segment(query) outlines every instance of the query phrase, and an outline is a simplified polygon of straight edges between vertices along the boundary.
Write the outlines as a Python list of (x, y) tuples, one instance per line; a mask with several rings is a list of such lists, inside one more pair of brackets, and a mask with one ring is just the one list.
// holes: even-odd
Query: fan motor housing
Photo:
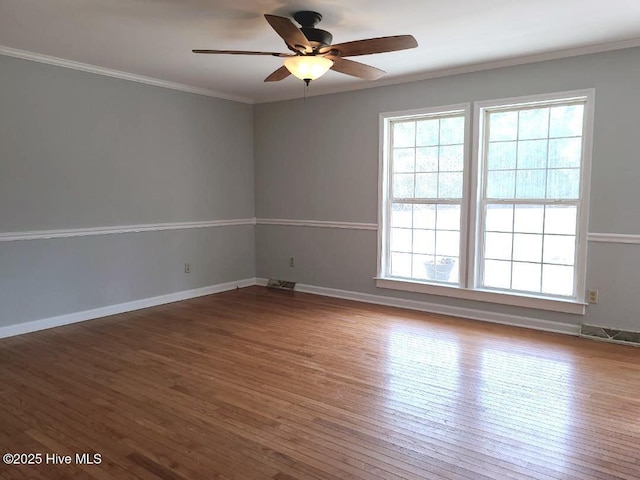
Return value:
[(315, 48), (326, 46), (331, 44), (333, 39), (332, 34), (327, 31), (310, 27), (303, 27), (300, 29), (312, 46)]
[(294, 19), (301, 25), (301, 30), (305, 36), (314, 48), (318, 48), (329, 45), (332, 43), (333, 38), (331, 33), (327, 31), (315, 28), (315, 26), (322, 20), (322, 16), (320, 13), (311, 11), (300, 11), (293, 14)]

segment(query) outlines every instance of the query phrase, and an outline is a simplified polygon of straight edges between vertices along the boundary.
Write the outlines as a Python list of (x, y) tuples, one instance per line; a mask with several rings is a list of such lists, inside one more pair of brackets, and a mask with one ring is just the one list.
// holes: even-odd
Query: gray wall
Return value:
[[(640, 200), (636, 113), (640, 110), (640, 48), (612, 52), (333, 95), (251, 106), (0, 56), (0, 232), (8, 232), (244, 218), (248, 217), (377, 223), (378, 115), (382, 112), (593, 87), (597, 88), (590, 232), (640, 234)], [(109, 235), (61, 239), (0, 242), (0, 326), (8, 325), (256, 276), (289, 279), (307, 284), (534, 317), (570, 323), (590, 323), (640, 331), (640, 315), (634, 301), (640, 281), (640, 247), (636, 245), (589, 243), (588, 287), (600, 289), (600, 304), (589, 306), (585, 317), (378, 289), (375, 285), (377, 236), (373, 231), (258, 225)], [(184, 275), (183, 263), (191, 262), (193, 273)], [(297, 260), (295, 268), (288, 267), (291, 255)]]
[[(254, 217), (253, 139), (252, 106), (0, 56), (0, 232), (8, 232), (232, 219)], [(0, 242), (0, 326), (55, 316), (254, 276), (254, 226), (225, 227), (11, 242)], [(192, 274), (184, 274), (184, 262), (191, 262)]]
[[(589, 232), (640, 234), (640, 189), (637, 185), (640, 174), (637, 139), (637, 114), (640, 110), (640, 49), (636, 48), (461, 75), (412, 83), (317, 97), (258, 105), (254, 109), (256, 198), (256, 217), (269, 218), (377, 223), (378, 125), (378, 113), (475, 101), (596, 87), (594, 147)], [(562, 314), (380, 289), (375, 287), (377, 235), (375, 231), (332, 230), (321, 228), (259, 225), (256, 230), (256, 276), (288, 279), (307, 284), (452, 305), (576, 324), (587, 323), (640, 331), (640, 311), (635, 303), (640, 281), (640, 245), (589, 244), (587, 286), (600, 290), (600, 304), (587, 307), (587, 316)], [(293, 270), (288, 263), (291, 255), (297, 259)]]

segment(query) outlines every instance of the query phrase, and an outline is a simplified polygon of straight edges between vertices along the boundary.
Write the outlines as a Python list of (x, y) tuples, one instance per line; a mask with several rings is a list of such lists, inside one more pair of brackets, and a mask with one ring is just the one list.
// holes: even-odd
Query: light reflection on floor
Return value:
[(460, 387), (459, 351), (457, 338), (423, 337), (419, 332), (404, 328), (393, 328), (389, 331), (387, 354), (386, 386), (390, 392), (390, 399), (396, 409), (406, 405), (425, 410), (426, 420), (435, 424), (450, 425), (452, 419), (453, 401), (459, 394)]
[[(446, 437), (446, 442), (464, 446), (476, 441), (487, 441), (488, 432), (493, 440), (484, 447), (486, 454), (501, 459), (526, 463), (526, 455), (535, 455), (530, 446), (535, 445), (550, 456), (551, 468), (559, 474), (566, 473), (566, 457), (570, 454), (572, 395), (572, 360), (548, 345), (527, 343), (517, 350), (512, 343), (507, 347), (496, 335), (474, 343), (473, 350), (468, 341), (464, 343), (466, 350), (461, 348), (457, 336), (449, 330), (439, 327), (427, 335), (424, 328), (397, 324), (389, 330), (387, 343), (386, 386), (391, 393), (387, 407), (398, 410), (404, 409), (420, 417), (419, 424), (425, 434)], [(523, 457), (516, 458), (520, 449)]]
[(556, 467), (566, 467), (566, 454), (570, 453), (572, 393), (572, 365), (559, 360), (542, 358), (540, 350), (533, 352), (502, 351), (498, 348), (488, 346), (480, 352), (480, 377), (481, 383), (478, 398), (479, 405), (483, 408), (482, 422), (508, 427), (511, 439), (518, 442), (539, 444), (541, 448), (556, 459), (555, 463)]

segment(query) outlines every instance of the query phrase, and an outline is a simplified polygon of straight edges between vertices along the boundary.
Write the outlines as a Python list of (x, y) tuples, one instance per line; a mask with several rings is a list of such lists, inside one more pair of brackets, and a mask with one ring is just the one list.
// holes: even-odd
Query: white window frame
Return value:
[[(376, 287), (516, 306), (583, 315), (585, 311), (586, 267), (589, 205), (595, 88), (545, 94), (473, 102), (473, 118), (470, 103), (395, 112), (381, 113), (379, 117), (380, 153), (379, 157), (378, 254)], [(576, 298), (555, 298), (551, 296), (484, 289), (478, 286), (479, 264), (480, 258), (476, 250), (482, 246), (482, 214), (479, 209), (481, 205), (481, 174), (484, 137), (482, 117), (487, 109), (510, 106), (525, 106), (529, 104), (547, 103), (584, 97), (585, 103), (583, 122), (580, 200), (577, 223), (577, 250), (574, 280), (576, 284)], [(463, 176), (463, 195), (461, 212), (460, 263), (460, 286), (431, 283), (426, 281), (399, 279), (384, 275), (388, 257), (389, 187), (391, 163), (389, 159), (389, 134), (392, 121), (428, 115), (447, 114), (456, 111), (464, 111), (465, 119), (465, 170)]]
[[(381, 138), (383, 144), (382, 149), (388, 153), (390, 146), (390, 130), (392, 121), (398, 121), (416, 119), (433, 116), (437, 118), (454, 114), (462, 114), (465, 120), (463, 155), (464, 159), (463, 174), (463, 195), (459, 202), (461, 208), (459, 266), (459, 284), (464, 285), (466, 281), (467, 263), (466, 253), (467, 249), (467, 235), (463, 235), (468, 229), (468, 203), (465, 193), (468, 189), (469, 173), (469, 117), (472, 106), (468, 103), (433, 108), (387, 113), (380, 117), (383, 124), (384, 134)], [(391, 162), (385, 157), (381, 166), (384, 179), (379, 185), (379, 199), (384, 197), (384, 201), (379, 208), (379, 225), (386, 225), (390, 217), (390, 205), (389, 196), (391, 172)], [(388, 237), (388, 232), (379, 228), (378, 269), (377, 277), (382, 277), (384, 273), (384, 268), (388, 263), (390, 252)], [(437, 199), (432, 199), (424, 203), (442, 204), (449, 203), (445, 200), (441, 202)], [(401, 281), (395, 277), (393, 281)]]

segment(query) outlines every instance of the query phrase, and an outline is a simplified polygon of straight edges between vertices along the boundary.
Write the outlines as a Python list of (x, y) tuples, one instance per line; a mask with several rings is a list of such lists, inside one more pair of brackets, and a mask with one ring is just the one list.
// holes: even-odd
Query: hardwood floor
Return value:
[[(336, 479), (636, 479), (640, 478), (640, 349), (577, 338), (315, 296), (253, 287), (36, 333), (0, 340), (0, 452), (42, 453), (42, 465), (0, 465), (1, 479)], [(75, 453), (101, 454), (101, 464), (75, 465)], [(72, 465), (47, 465), (45, 454), (72, 455)]]

